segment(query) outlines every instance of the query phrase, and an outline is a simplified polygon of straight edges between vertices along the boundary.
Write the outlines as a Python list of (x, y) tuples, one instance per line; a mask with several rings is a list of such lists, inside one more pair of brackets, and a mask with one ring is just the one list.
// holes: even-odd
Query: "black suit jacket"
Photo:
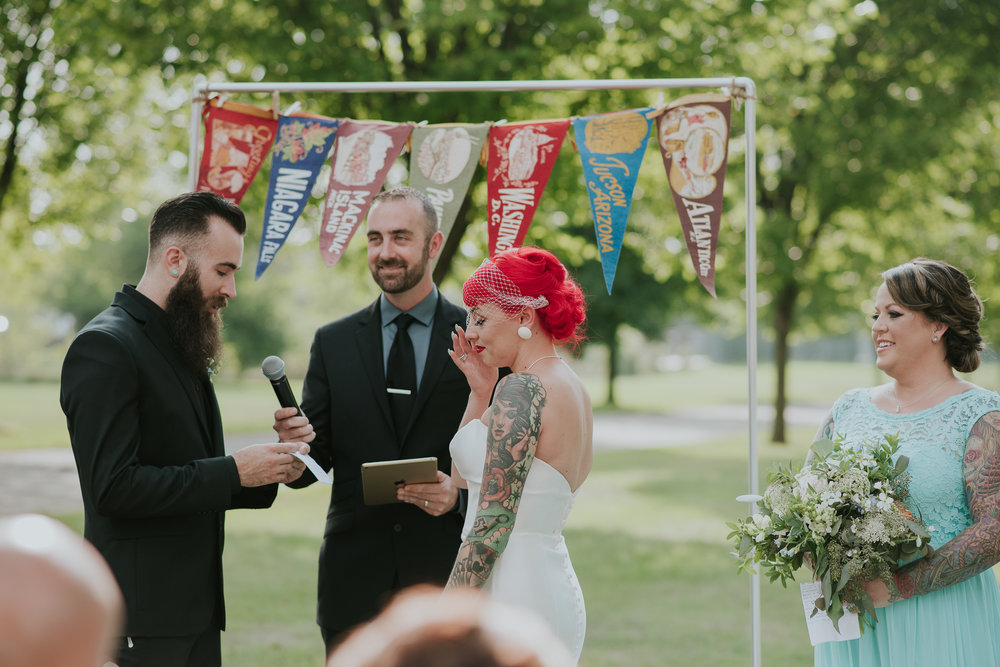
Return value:
[(213, 627), (224, 628), (222, 561), (225, 510), (236, 507), (267, 507), (273, 502), (278, 486), (242, 489), (234, 459), (225, 456), (221, 420), (212, 384), (185, 368), (167, 336), (164, 311), (129, 285), (116, 295), (113, 304), (90, 322), (76, 335), (63, 363), (60, 397), (79, 473), (85, 514), (85, 536), (105, 556), (124, 594), (127, 613), (125, 634), (139, 636), (176, 636), (197, 634)]
[[(469, 395), (467, 380), (447, 355), (454, 326), (465, 322), (466, 312), (439, 295), (425, 368), (408, 427), (400, 438), (394, 430), (386, 391), (379, 302), (319, 329), (315, 336), (303, 391), (302, 409), (313, 425), (317, 436), (311, 444), (311, 454), (324, 469), (333, 469), (334, 482), (319, 563), (317, 622), (336, 631), (346, 629), (373, 616), (392, 589), (421, 582), (446, 583), (459, 548), (463, 518), (456, 510), (437, 518), (410, 504), (364, 505), (360, 473), (362, 462), (431, 456), (437, 456), (439, 469), (451, 474), (449, 444), (460, 423)], [(291, 486), (302, 486), (315, 480), (309, 472)]]

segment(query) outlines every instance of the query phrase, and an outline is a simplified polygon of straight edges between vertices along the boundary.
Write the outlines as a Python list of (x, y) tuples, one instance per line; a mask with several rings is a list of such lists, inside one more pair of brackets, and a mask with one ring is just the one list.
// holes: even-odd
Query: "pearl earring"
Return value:
[(939, 336), (935, 335), (932, 338), (932, 342), (936, 344), (939, 340)]
[(517, 334), (521, 339), (526, 340), (530, 339), (532, 337), (532, 333), (531, 329), (526, 326), (522, 325), (517, 329)]
[(171, 270), (171, 275), (175, 277), (178, 276), (179, 271), (176, 268)]

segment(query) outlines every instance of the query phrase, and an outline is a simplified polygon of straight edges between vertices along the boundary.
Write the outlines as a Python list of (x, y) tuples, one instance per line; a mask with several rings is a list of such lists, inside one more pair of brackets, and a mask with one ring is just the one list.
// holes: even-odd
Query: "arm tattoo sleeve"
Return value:
[(973, 524), (932, 554), (897, 571), (890, 598), (891, 602), (934, 591), (971, 578), (1000, 561), (1000, 412), (991, 412), (979, 419), (972, 429), (966, 448), (964, 462), (964, 486)]
[(541, 412), (545, 403), (545, 391), (535, 375), (514, 374), (506, 377), (498, 387), (494, 400), (490, 407), (487, 440), (487, 450), (480, 495), (474, 509), (475, 517), (472, 529), (461, 546), (448, 585), (482, 587), (488, 579), (497, 560), (507, 545), (515, 520), (525, 481), (534, 457), (541, 425)]

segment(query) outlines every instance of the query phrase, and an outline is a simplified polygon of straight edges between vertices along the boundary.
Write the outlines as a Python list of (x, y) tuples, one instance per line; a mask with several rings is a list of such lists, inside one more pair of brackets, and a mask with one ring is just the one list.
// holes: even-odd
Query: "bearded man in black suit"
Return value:
[(151, 219), (146, 269), (137, 286), (125, 285), (109, 307), (78, 332), (67, 353), (62, 370), (60, 401), (65, 414), (80, 480), (85, 514), (85, 536), (107, 560), (123, 593), (126, 610), (125, 636), (121, 638), (117, 661), (120, 666), (220, 665), (220, 632), (225, 626), (222, 565), (225, 511), (236, 507), (261, 508), (272, 505), (279, 483), (298, 479), (305, 467), (291, 452), (309, 450), (300, 443), (253, 445), (226, 457), (220, 413), (210, 376), (220, 358), (220, 312), (235, 295), (235, 272), (241, 267), (246, 221), (240, 208), (211, 192), (192, 192), (162, 203)]

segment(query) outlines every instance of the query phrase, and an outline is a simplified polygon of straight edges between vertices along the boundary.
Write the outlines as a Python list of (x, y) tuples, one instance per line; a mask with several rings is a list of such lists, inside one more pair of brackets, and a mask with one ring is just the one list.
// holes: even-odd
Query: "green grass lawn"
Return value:
[[(0, 451), (7, 450), (70, 446), (65, 419), (59, 404), (59, 386), (57, 382), (0, 382)], [(218, 382), (217, 393), (227, 433), (256, 433), (269, 431), (273, 420), (273, 413), (277, 406), (275, 395), (262, 377), (259, 381), (244, 380)]]
[[(688, 407), (724, 404), (746, 404), (748, 379), (745, 365), (715, 364), (702, 369), (665, 373), (652, 373), (622, 376), (616, 382), (617, 405), (613, 408), (603, 405), (607, 389), (606, 379), (598, 376), (584, 376), (597, 410), (611, 409), (636, 412), (681, 412)], [(69, 446), (64, 417), (60, 409), (58, 384), (54, 382), (19, 383), (0, 382), (0, 450)], [(886, 378), (870, 363), (795, 362), (789, 365), (787, 377), (788, 403), (828, 407), (843, 391), (858, 386), (868, 386), (885, 382)], [(216, 383), (226, 434), (270, 432), (276, 402), (272, 391), (261, 378), (252, 377), (238, 380), (221, 380)], [(757, 376), (758, 404), (769, 405), (773, 402), (775, 375), (773, 364), (760, 364)], [(993, 363), (966, 377), (986, 388), (997, 388), (998, 365)], [(291, 378), (296, 392), (301, 390), (301, 378)]]
[[(741, 365), (717, 364), (698, 370), (621, 376), (616, 382), (617, 410), (641, 412), (679, 412), (688, 407), (721, 404), (740, 404), (746, 402), (748, 381), (746, 367)], [(56, 382), (14, 383), (0, 382), (0, 450), (69, 446), (65, 420), (59, 406), (59, 390)], [(789, 402), (828, 406), (841, 393), (851, 387), (882, 382), (871, 364), (795, 362), (788, 369)], [(226, 434), (269, 432), (276, 403), (273, 393), (263, 380), (254, 377), (237, 380), (221, 380), (216, 383)], [(774, 366), (765, 364), (760, 367), (758, 374), (758, 403), (766, 405), (773, 400)], [(606, 381), (601, 377), (584, 377), (598, 410), (605, 409)], [(296, 393), (301, 390), (301, 378), (291, 378)]]
[[(743, 434), (706, 444), (658, 450), (598, 452), (591, 475), (581, 492), (564, 533), (587, 601), (588, 630), (582, 663), (588, 667), (648, 666), (744, 666), (750, 663), (749, 576), (736, 574), (725, 523), (747, 512), (734, 498), (747, 490), (747, 442)], [(228, 514), (225, 568), (229, 626), (223, 638), (225, 664), (240, 667), (322, 665), (322, 645), (314, 620), (316, 566), (329, 489), (316, 485), (300, 491), (283, 488), (273, 508), (261, 511), (238, 510)], [(743, 366), (718, 366), (698, 371), (621, 378), (617, 386), (619, 402), (636, 411), (683, 411), (684, 407), (745, 402), (747, 373)], [(58, 407), (58, 390), (54, 384), (0, 385), (0, 449), (66, 445), (65, 425)], [(762, 648), (764, 664), (773, 667), (811, 665), (812, 655), (797, 589), (763, 582), (762, 589)], [(882, 382), (869, 364), (794, 364), (789, 375), (791, 402), (827, 406), (846, 388)], [(218, 390), (227, 432), (262, 432), (269, 429), (275, 402), (269, 388), (248, 380), (241, 383), (220, 383)], [(791, 445), (771, 445), (762, 431), (759, 455), (761, 482), (777, 462), (801, 461), (816, 426), (812, 426), (789, 431)], [(764, 365), (759, 378), (760, 403), (769, 402), (774, 370)], [(972, 380), (991, 388), (995, 370), (982, 371)], [(595, 400), (603, 394), (600, 380), (588, 379)], [(82, 515), (58, 517), (81, 530)]]
[[(582, 662), (589, 667), (710, 665), (716, 667), (747, 665), (750, 653), (749, 576), (736, 574), (725, 523), (746, 512), (734, 499), (747, 488), (745, 439), (737, 437), (707, 445), (659, 450), (598, 453), (593, 471), (582, 491), (566, 528), (566, 539), (587, 600), (588, 632)], [(231, 513), (227, 522), (226, 582), (230, 627), (223, 638), (227, 665), (320, 665), (323, 649), (313, 620), (317, 555), (328, 497), (324, 487), (300, 491), (282, 489), (274, 509)], [(766, 583), (762, 584), (762, 631), (764, 663), (774, 667), (810, 664), (812, 654), (797, 590)], [(777, 461), (800, 460), (805, 454), (805, 443), (790, 447), (764, 446), (761, 452), (761, 468), (768, 469)], [(812, 430), (795, 433), (797, 442), (807, 443)]]
[[(734, 499), (747, 488), (745, 439), (735, 437), (710, 444), (661, 450), (598, 452), (593, 471), (579, 496), (566, 530), (566, 538), (586, 599), (589, 625), (582, 663), (590, 667), (708, 665), (718, 667), (748, 665), (750, 652), (749, 577), (736, 573), (724, 523), (746, 512)], [(314, 619), (316, 564), (329, 489), (315, 485), (299, 492), (283, 487), (273, 508), (261, 511), (240, 510), (228, 513), (225, 570), (229, 627), (223, 638), (225, 664), (243, 667), (280, 665), (287, 667), (322, 665), (322, 645)], [(768, 667), (810, 664), (811, 652), (797, 590), (762, 583), (763, 655)], [(804, 456), (805, 444), (786, 447), (765, 445), (761, 451), (761, 467), (766, 470), (778, 461), (799, 460)], [(797, 444), (807, 442), (812, 430), (794, 433)], [(80, 529), (81, 516), (59, 517)]]
[[(705, 368), (667, 373), (652, 373), (623, 376), (616, 380), (616, 409), (640, 412), (676, 412), (691, 406), (746, 403), (748, 393), (748, 372), (746, 366), (731, 364), (714, 364)], [(829, 406), (842, 393), (850, 388), (884, 382), (884, 376), (871, 364), (812, 362), (795, 362), (789, 365), (786, 380), (788, 403)], [(775, 371), (773, 364), (761, 364), (757, 372), (757, 394), (759, 404), (769, 404), (774, 401)], [(603, 377), (584, 377), (596, 406), (602, 409), (608, 385)]]

